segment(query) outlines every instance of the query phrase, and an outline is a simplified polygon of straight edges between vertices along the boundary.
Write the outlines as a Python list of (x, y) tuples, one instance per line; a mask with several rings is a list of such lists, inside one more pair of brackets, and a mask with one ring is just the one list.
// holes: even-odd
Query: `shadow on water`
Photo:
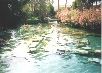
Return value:
[[(1, 46), (2, 49), (0, 51), (0, 73), (100, 73), (101, 71), (101, 67), (99, 63), (99, 62), (96, 61), (101, 59), (100, 58), (96, 58), (92, 57), (84, 56), (79, 55), (67, 52), (63, 53), (65, 54), (60, 54), (60, 55), (56, 53), (52, 52), (45, 52), (43, 48), (41, 50), (41, 46), (43, 45), (38, 46), (39, 49), (35, 51), (28, 52), (28, 51), (22, 49), (25, 48), (26, 50), (25, 44), (25, 42), (23, 47), (16, 48), (21, 45), (23, 35), (22, 37), (21, 35), (18, 31), (10, 30), (5, 33), (4, 32), (3, 30), (0, 34), (2, 33), (2, 35), (0, 35), (2, 39), (3, 38), (4, 40), (3, 44), (4, 42), (6, 45)], [(85, 37), (91, 42), (90, 46), (94, 49), (100, 49), (100, 37), (90, 36)], [(48, 30), (48, 26), (45, 26), (44, 24), (43, 30), (46, 29)], [(35, 28), (38, 27), (33, 25)], [(96, 62), (92, 61), (95, 60)], [(4, 37), (2, 37), (2, 36), (6, 36)], [(73, 35), (75, 35), (74, 33)]]

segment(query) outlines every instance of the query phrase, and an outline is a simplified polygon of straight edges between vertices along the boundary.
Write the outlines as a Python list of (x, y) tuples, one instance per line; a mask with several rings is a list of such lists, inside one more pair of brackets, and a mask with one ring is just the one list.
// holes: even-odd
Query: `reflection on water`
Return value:
[[(26, 45), (20, 46), (22, 41), (23, 40), (19, 37), (22, 37), (20, 33), (19, 36), (17, 33), (15, 36), (15, 31), (12, 31), (11, 34), (14, 39), (11, 38), (9, 41), (8, 39), (9, 43), (5, 43), (8, 45), (2, 47), (0, 47), (4, 49), (0, 50), (0, 73), (101, 73), (101, 68), (100, 64), (99, 64), (95, 62), (88, 61), (90, 57), (77, 55), (67, 52), (64, 54), (60, 55), (54, 52), (51, 52), (39, 51), (35, 53), (36, 52), (28, 52), (27, 48), (26, 50)], [(88, 36), (87, 38), (89, 39), (91, 43), (91, 47), (99, 49), (100, 47), (100, 37)], [(48, 30), (48, 27), (44, 27), (47, 28)], [(15, 47), (12, 47), (13, 46)]]

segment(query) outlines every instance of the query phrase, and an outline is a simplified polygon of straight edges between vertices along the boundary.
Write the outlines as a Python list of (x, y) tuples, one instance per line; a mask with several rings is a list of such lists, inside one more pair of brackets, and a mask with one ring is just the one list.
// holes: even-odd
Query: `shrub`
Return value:
[(59, 11), (56, 13), (56, 18), (57, 18), (61, 20), (61, 22), (68, 23), (69, 23), (69, 22), (74, 24), (75, 26), (78, 25), (81, 27), (82, 27), (89, 30), (99, 30), (100, 32), (101, 28), (101, 10), (96, 9), (98, 10), (92, 9), (89, 10), (87, 9), (83, 12), (77, 9), (72, 10), (74, 9), (67, 10), (69, 9), (63, 9)]

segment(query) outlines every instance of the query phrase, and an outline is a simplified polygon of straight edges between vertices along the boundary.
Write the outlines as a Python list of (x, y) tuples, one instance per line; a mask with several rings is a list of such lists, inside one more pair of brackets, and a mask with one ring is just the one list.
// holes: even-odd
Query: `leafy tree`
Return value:
[(49, 13), (52, 17), (53, 16), (55, 15), (54, 6), (53, 8), (52, 4), (50, 4), (49, 7), (50, 8)]
[(93, 3), (95, 3), (95, 1), (97, 6), (97, 1), (102, 1), (100, 0), (75, 0), (72, 4), (72, 8), (74, 9), (78, 8), (78, 9), (82, 10), (83, 7), (87, 9), (91, 9), (89, 8), (93, 7)]
[(96, 6), (97, 6), (97, 2), (100, 2), (102, 0), (93, 0), (93, 2), (96, 2)]
[(77, 7), (75, 0), (72, 4), (72, 8), (74, 9), (78, 8)]
[(81, 10), (83, 6), (82, 5), (82, 0), (75, 0), (72, 4), (72, 8), (75, 9), (77, 8)]
[(22, 10), (23, 6), (29, 1), (27, 0), (0, 0), (0, 26), (7, 27), (12, 27), (13, 28), (14, 27), (21, 22), (22, 22), (25, 17), (25, 14)]
[(58, 11), (59, 9), (59, 0), (58, 1)]
[(49, 14), (52, 10), (53, 12), (53, 7), (51, 6), (53, 2), (53, 0), (30, 0), (28, 4), (28, 8), (29, 8), (31, 13), (33, 14), (32, 17), (37, 17), (41, 18), (41, 21), (43, 21), (45, 16), (47, 15), (45, 14)]
[(66, 9), (67, 7), (67, 0), (66, 0), (65, 7)]

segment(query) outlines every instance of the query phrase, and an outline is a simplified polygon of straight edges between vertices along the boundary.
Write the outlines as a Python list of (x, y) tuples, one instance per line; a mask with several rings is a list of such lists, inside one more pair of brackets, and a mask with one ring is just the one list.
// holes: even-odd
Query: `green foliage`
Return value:
[(49, 11), (48, 11), (51, 16), (54, 16), (55, 14), (54, 8), (51, 3), (49, 6)]
[(82, 8), (82, 0), (75, 0), (77, 8), (80, 9)]
[[(1, 9), (0, 16), (1, 14), (0, 22), (2, 25), (3, 26), (9, 27), (7, 26), (11, 25), (14, 26), (20, 23), (21, 22), (25, 21), (27, 17), (27, 19), (34, 17), (37, 17), (41, 20), (39, 21), (44, 21), (44, 17), (48, 15), (48, 14), (53, 15), (54, 15), (54, 9), (52, 5), (53, 1), (47, 0), (7, 0), (5, 4), (5, 0), (1, 0), (0, 3), (0, 9)], [(3, 10), (2, 8), (3, 6), (4, 8)], [(3, 21), (6, 20), (6, 22)]]
[(77, 7), (75, 0), (72, 4), (72, 8), (74, 9), (78, 8)]
[(29, 20), (30, 19), (26, 20), (25, 24), (26, 23), (31, 24), (36, 24), (40, 22), (40, 20), (38, 19), (31, 19)]
[(72, 4), (72, 8), (75, 9), (77, 8), (81, 10), (82, 8), (82, 0), (75, 0)]
[(16, 24), (20, 24), (19, 23), (24, 21), (25, 17), (25, 14), (22, 10), (23, 6), (30, 0), (0, 0), (0, 26), (7, 27), (12, 27), (12, 28), (16, 26), (18, 25)]
[(97, 2), (98, 1), (100, 2), (102, 0), (76, 0), (72, 3), (72, 8), (74, 9), (79, 8), (77, 9), (83, 10), (83, 6), (85, 9), (89, 9), (93, 7), (93, 3), (95, 3), (95, 1), (97, 6)]
[(52, 5), (53, 1), (51, 0), (30, 0), (28, 4), (24, 7), (24, 11), (28, 14), (26, 15), (29, 15), (29, 18), (34, 17), (39, 17), (40, 21), (43, 22), (44, 21), (44, 17), (45, 17), (49, 14), (53, 15), (54, 13), (54, 9)]

